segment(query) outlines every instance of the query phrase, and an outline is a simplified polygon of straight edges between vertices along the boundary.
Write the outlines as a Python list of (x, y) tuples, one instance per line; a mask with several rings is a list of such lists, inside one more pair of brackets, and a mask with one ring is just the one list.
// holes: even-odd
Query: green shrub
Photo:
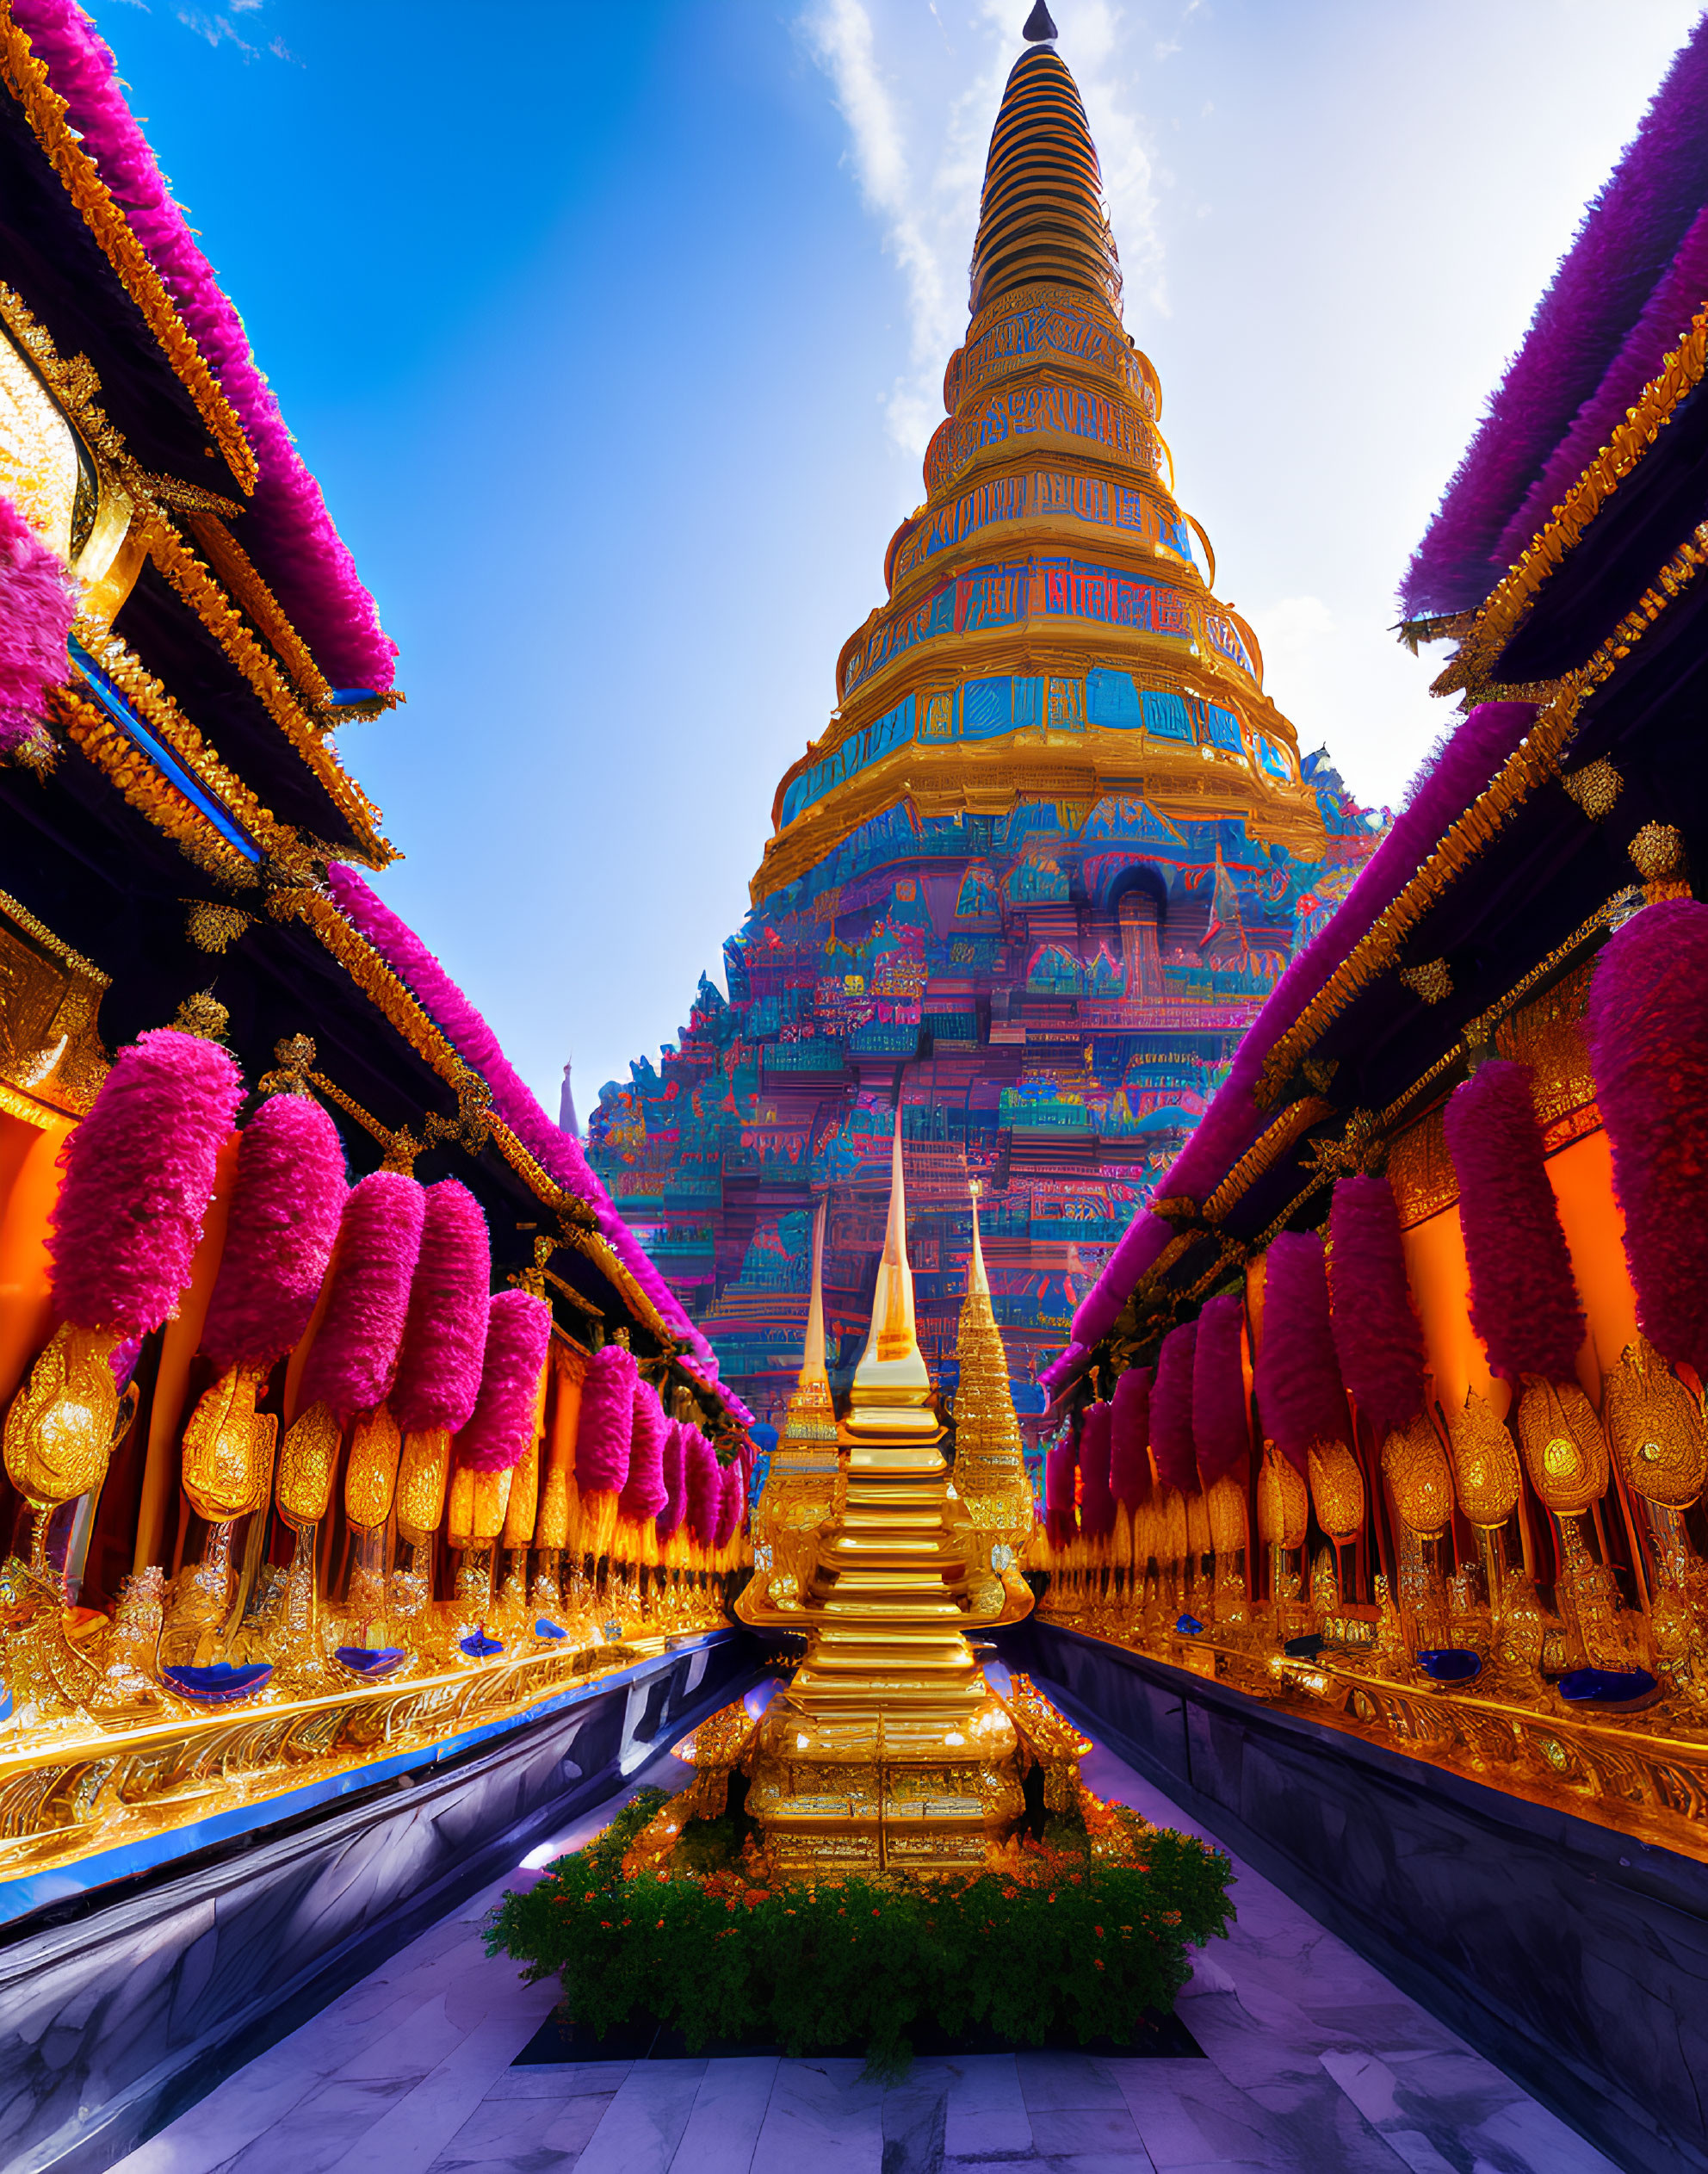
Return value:
[(1046, 1839), (1024, 1843), (1006, 1868), (907, 1880), (882, 1875), (780, 1879), (751, 1844), (737, 1855), (733, 1819), (690, 1824), (665, 1869), (623, 1876), (623, 1851), (665, 1799), (645, 1791), (592, 1845), (556, 1862), (530, 1891), (506, 1895), (489, 1926), (488, 1949), (526, 1962), (529, 1979), (560, 1976), (567, 2015), (603, 2038), (610, 2028), (648, 2016), (682, 2032), (691, 2052), (714, 2039), (776, 2041), (791, 2056), (859, 2046), (877, 2073), (906, 2068), (916, 2026), (927, 2020), (953, 2035), (985, 2028), (1018, 2044), (1039, 2044), (1052, 2029), (1129, 2043), (1148, 2016), (1167, 2012), (1189, 1973), (1188, 1949), (1227, 1929), (1228, 1860), (1197, 1840), (1146, 1826), (1134, 1814), (1097, 1805), (1098, 1846), (1084, 1826), (1053, 1819)]

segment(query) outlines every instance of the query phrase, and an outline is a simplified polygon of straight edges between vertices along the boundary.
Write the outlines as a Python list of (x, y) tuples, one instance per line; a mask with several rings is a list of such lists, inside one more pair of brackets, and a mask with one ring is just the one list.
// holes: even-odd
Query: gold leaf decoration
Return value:
[(1520, 1465), (1510, 1434), (1477, 1390), (1468, 1388), (1464, 1408), (1450, 1418), (1449, 1452), (1460, 1507), (1471, 1524), (1488, 1527), (1503, 1525), (1518, 1502), (1521, 1486)]
[(1603, 1413), (1612, 1456), (1626, 1483), (1643, 1499), (1669, 1508), (1684, 1508), (1697, 1499), (1708, 1478), (1708, 1431), (1705, 1431), (1701, 1408), (1647, 1339), (1641, 1336), (1624, 1349), (1618, 1366), (1606, 1376)]
[(1516, 1412), (1516, 1427), (1526, 1470), (1538, 1496), (1546, 1508), (1562, 1515), (1578, 1515), (1605, 1493), (1610, 1474), (1607, 1443), (1593, 1407), (1577, 1383), (1552, 1383), (1528, 1376)]
[(1382, 1466), (1401, 1518), (1409, 1530), (1425, 1538), (1439, 1533), (1451, 1522), (1453, 1507), (1452, 1476), (1445, 1449), (1427, 1411), (1420, 1414), (1407, 1428), (1389, 1433), (1382, 1448)]

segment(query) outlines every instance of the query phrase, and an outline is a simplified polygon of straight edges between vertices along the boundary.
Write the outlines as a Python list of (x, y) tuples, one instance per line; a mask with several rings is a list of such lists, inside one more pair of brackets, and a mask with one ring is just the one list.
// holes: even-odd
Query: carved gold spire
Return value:
[(975, 1180), (969, 1186), (973, 1205), (972, 1251), (957, 1338), (958, 1381), (955, 1397), (956, 1484), (965, 1498), (1024, 1495), (1025, 1516), (1016, 1520), (1030, 1525), (1030, 1493), (1025, 1478), (1020, 1433), (1009, 1383), (1006, 1355), (994, 1316), (982, 1249), (978, 1209), (979, 1186)]
[(917, 1335), (912, 1273), (906, 1247), (906, 1205), (900, 1106), (897, 1103), (893, 1138), (891, 1189), (887, 1231), (877, 1277), (869, 1341), (856, 1369), (845, 1437), (852, 1445), (850, 1468), (939, 1472), (946, 1469), (937, 1445), (944, 1433), (932, 1406), (932, 1385)]

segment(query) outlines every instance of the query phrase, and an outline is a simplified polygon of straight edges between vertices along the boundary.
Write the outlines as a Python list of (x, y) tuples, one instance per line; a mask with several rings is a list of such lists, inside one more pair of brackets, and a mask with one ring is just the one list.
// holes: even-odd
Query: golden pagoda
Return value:
[[(811, 1578), (754, 1582), (739, 1605), (751, 1624), (804, 1631), (808, 1650), (789, 1688), (768, 1711), (747, 1806), (784, 1866), (880, 1865), (925, 1870), (978, 1862), (1011, 1832), (1023, 1809), (1012, 1722), (987, 1686), (967, 1633), (1017, 1618), (1030, 1603), (1025, 1586), (992, 1572), (992, 1551), (1015, 1520), (1018, 1502), (1005, 1490), (986, 1499), (1003, 1504), (1004, 1525), (981, 1527), (950, 1473), (931, 1380), (915, 1334), (899, 1109), (893, 1137), (890, 1207), (869, 1340), (854, 1376), (831, 1511), (818, 1530)], [(1002, 1422), (986, 1428), (976, 1459), (981, 1475), (1018, 1477), (1001, 1463)], [(1006, 1424), (1018, 1452), (1018, 1428), (1009, 1401)], [(984, 1284), (981, 1254), (968, 1284)], [(1000, 1365), (985, 1395), (1007, 1381)], [(986, 1287), (982, 1313), (996, 1335)]]

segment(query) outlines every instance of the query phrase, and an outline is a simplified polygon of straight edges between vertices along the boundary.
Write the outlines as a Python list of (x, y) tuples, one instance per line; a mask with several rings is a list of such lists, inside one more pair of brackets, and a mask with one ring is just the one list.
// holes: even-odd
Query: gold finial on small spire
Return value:
[(941, 1464), (934, 1446), (943, 1433), (932, 1408), (932, 1384), (917, 1336), (913, 1289), (906, 1243), (906, 1204), (900, 1106), (898, 1098), (893, 1133), (891, 1190), (886, 1236), (876, 1285), (870, 1332), (853, 1379), (848, 1434), (857, 1442), (931, 1445), (930, 1456)]
[(812, 1240), (810, 1296), (802, 1364), (798, 1378), (799, 1388), (805, 1390), (823, 1384), (828, 1392), (822, 1292), (823, 1258), (828, 1200), (820, 1200), (814, 1216)]

